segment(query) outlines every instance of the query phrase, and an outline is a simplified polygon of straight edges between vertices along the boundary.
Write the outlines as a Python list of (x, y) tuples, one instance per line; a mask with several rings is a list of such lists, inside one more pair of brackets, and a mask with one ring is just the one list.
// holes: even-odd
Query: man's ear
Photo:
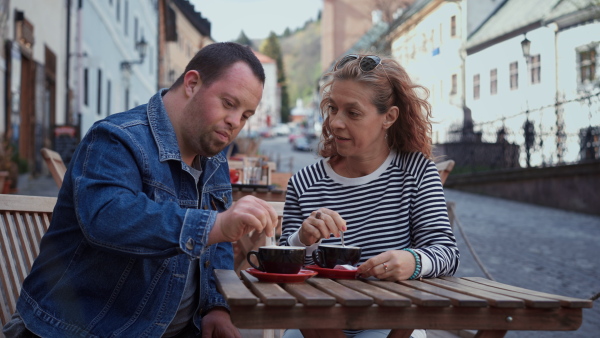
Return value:
[(195, 70), (190, 70), (184, 75), (184, 79), (183, 83), (184, 91), (188, 97), (193, 97), (196, 92), (201, 85), (202, 84), (199, 72)]
[(399, 110), (397, 106), (393, 106), (385, 113), (384, 128), (386, 129), (392, 126), (397, 119), (399, 115)]

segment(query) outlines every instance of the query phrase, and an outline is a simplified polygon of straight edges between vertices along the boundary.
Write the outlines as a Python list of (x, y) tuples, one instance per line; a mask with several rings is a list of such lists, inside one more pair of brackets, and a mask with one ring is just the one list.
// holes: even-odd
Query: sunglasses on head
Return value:
[(382, 63), (382, 59), (376, 55), (363, 55), (363, 56), (355, 54), (348, 54), (339, 60), (333, 69), (336, 71), (344, 67), (348, 63), (355, 60), (359, 59), (359, 67), (362, 72), (369, 72), (376, 68), (377, 66), (382, 65), (381, 69), (382, 68), (391, 85), (392, 84)]

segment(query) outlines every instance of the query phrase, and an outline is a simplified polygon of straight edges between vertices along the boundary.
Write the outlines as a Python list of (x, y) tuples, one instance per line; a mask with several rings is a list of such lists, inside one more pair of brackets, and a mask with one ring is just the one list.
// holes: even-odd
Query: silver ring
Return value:
[(317, 212), (315, 216), (316, 219), (321, 219), (321, 212)]
[(387, 263), (383, 263), (382, 266), (383, 264), (384, 270), (387, 274), (388, 268), (388, 267)]

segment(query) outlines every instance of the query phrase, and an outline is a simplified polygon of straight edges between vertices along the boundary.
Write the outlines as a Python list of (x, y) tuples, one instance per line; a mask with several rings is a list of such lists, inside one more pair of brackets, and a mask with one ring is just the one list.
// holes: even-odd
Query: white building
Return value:
[[(158, 75), (157, 59), (158, 13), (157, 0), (110, 0), (102, 1), (84, 0), (76, 11), (74, 44), (77, 57), (73, 65), (72, 85), (75, 90), (75, 112), (80, 114), (81, 135), (83, 136), (94, 122), (112, 114), (124, 111), (138, 105), (143, 104), (157, 91)], [(145, 45), (145, 49), (140, 49)]]
[[(534, 166), (576, 161), (580, 159), (580, 132), (583, 128), (600, 125), (598, 97), (598, 81), (597, 58), (600, 39), (600, 22), (593, 16), (595, 12), (585, 7), (588, 0), (572, 1), (546, 0), (542, 1), (518, 0), (508, 0), (485, 24), (470, 37), (467, 43), (466, 81), (467, 91), (467, 106), (471, 109), (476, 129), (482, 131), (484, 141), (495, 142), (499, 131), (504, 129), (506, 141), (521, 145), (521, 166), (527, 165), (527, 153), (530, 153), (529, 165)], [(533, 127), (534, 134), (528, 150), (526, 146), (524, 127), (527, 120)], [(530, 41), (529, 56), (525, 57), (522, 41)], [(578, 100), (592, 94), (592, 100)], [(582, 80), (581, 74), (587, 74)]]
[(265, 81), (261, 100), (254, 115), (248, 121), (244, 128), (247, 131), (255, 132), (275, 125), (281, 121), (280, 110), (280, 91), (277, 82), (277, 64), (275, 60), (267, 56), (256, 51), (253, 51), (261, 63), (265, 73)]

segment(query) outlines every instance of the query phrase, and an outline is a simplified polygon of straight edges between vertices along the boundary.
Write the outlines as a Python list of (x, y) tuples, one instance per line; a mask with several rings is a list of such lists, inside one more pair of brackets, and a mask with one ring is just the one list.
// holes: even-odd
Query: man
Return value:
[(204, 337), (240, 337), (239, 331), (231, 323), (226, 302), (216, 289), (213, 269), (233, 269), (232, 242), (252, 230), (264, 231), (272, 237), (277, 220), (275, 210), (262, 200), (248, 196), (233, 204), (227, 162), (222, 151), (234, 139), (258, 106), (264, 82), (264, 70), (250, 49), (234, 43), (221, 43), (206, 46), (192, 59), (181, 76), (169, 90), (162, 90), (151, 98), (148, 103), (97, 122), (85, 136), (75, 153), (65, 177), (49, 229), (41, 243), (41, 251), (24, 283), (15, 314), (4, 330), (7, 337), (37, 335), (45, 337), (90, 336), (152, 337), (195, 336), (202, 330)]

